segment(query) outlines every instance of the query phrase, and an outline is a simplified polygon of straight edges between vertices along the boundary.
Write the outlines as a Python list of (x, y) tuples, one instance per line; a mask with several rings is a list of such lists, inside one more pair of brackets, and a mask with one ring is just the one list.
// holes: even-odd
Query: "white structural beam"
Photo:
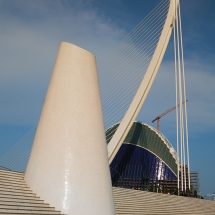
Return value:
[(117, 130), (111, 140), (108, 144), (108, 151), (109, 163), (111, 163), (123, 142), (139, 112), (147, 96), (150, 89), (155, 78), (166, 50), (171, 34), (174, 23), (175, 15), (175, 7), (177, 3), (178, 5), (178, 0), (170, 0), (170, 4), (169, 9), (165, 23), (158, 43), (153, 56), (147, 70), (145, 75), (135, 96), (125, 115), (120, 124)]
[(27, 184), (35, 193), (52, 206), (59, 210), (64, 214), (110, 215), (115, 214), (115, 210), (108, 160), (103, 119), (95, 57), (87, 51), (69, 43), (62, 42), (60, 46), (43, 107), (31, 153), (25, 176), (25, 180)]

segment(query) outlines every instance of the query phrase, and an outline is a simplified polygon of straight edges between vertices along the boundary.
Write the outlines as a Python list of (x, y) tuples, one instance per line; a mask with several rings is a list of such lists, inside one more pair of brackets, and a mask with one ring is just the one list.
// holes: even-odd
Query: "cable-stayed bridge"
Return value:
[[(167, 17), (170, 0), (164, 0), (159, 3), (124, 39), (100, 62), (98, 62), (98, 71), (104, 118), (105, 127), (106, 129), (115, 123), (120, 122), (132, 101), (134, 96), (137, 91), (149, 65), (160, 37)], [(37, 126), (35, 126), (19, 141), (1, 158), (0, 164), (11, 169), (22, 171), (25, 171), (27, 163)], [(20, 164), (16, 161), (20, 159)], [(12, 157), (15, 159), (10, 159)]]
[[(177, 113), (177, 122), (180, 132), (177, 136), (177, 147), (178, 157), (180, 151), (180, 158), (181, 168), (183, 168), (187, 162), (189, 167), (189, 157), (185, 154), (189, 155), (187, 131), (187, 121), (183, 114), (187, 112), (182, 107), (182, 100), (186, 99), (186, 93), (184, 75), (183, 49), (182, 42), (181, 29), (179, 0), (163, 0), (158, 4), (156, 8), (133, 29), (98, 65), (99, 76), (105, 127), (106, 129), (116, 122), (121, 122), (116, 131), (113, 131), (114, 135), (108, 145), (108, 154), (110, 164), (116, 154), (129, 130), (137, 116), (146, 98), (155, 78), (161, 63), (172, 32), (173, 27), (175, 27), (174, 33), (175, 43), (175, 52), (176, 90), (176, 104), (181, 103), (180, 107)], [(14, 170), (25, 172), (36, 128), (34, 128), (0, 160), (0, 165), (8, 168)], [(180, 142), (180, 149), (178, 142)]]

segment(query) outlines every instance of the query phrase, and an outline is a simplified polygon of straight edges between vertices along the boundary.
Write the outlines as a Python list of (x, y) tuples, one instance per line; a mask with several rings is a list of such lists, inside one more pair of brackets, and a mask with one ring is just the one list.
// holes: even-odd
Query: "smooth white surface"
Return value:
[(169, 41), (174, 23), (175, 17), (175, 7), (178, 3), (178, 0), (170, 0), (170, 4), (169, 9), (165, 23), (159, 40), (153, 56), (148, 67), (145, 75), (134, 98), (127, 111), (119, 126), (108, 145), (108, 151), (109, 163), (111, 163), (122, 144), (122, 143), (129, 131), (141, 108), (144, 102), (153, 83), (156, 76), (161, 63)]
[(40, 119), (25, 176), (25, 180), (27, 184), (40, 198), (65, 214), (73, 214), (77, 215), (81, 214), (96, 215), (115, 214), (113, 195), (110, 176), (102, 111), (100, 97), (95, 57), (90, 53), (74, 45), (62, 42), (60, 46), (50, 82)]

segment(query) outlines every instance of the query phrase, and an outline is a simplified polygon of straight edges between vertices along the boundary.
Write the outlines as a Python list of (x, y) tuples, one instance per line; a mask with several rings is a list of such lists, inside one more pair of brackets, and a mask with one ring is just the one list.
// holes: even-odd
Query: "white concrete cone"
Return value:
[(115, 210), (110, 175), (105, 137), (103, 118), (100, 96), (95, 56), (88, 52), (74, 45), (62, 42), (60, 46), (45, 100), (36, 134), (26, 172), (25, 176), (25, 180), (27, 184), (40, 198), (65, 214), (79, 215), (98, 215), (115, 214)]

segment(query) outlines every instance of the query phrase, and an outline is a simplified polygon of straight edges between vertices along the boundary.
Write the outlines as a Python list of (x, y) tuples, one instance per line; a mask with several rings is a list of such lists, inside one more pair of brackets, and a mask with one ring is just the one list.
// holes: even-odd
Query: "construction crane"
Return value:
[[(157, 122), (157, 130), (160, 131), (160, 121), (161, 117), (162, 117), (175, 109), (177, 109), (175, 108), (181, 105), (179, 103), (178, 105), (166, 111), (158, 116), (153, 120), (152, 121), (153, 124), (156, 120)], [(185, 101), (183, 102), (182, 103), (183, 105), (185, 103)], [(189, 101), (187, 100), (186, 100), (187, 103)]]

